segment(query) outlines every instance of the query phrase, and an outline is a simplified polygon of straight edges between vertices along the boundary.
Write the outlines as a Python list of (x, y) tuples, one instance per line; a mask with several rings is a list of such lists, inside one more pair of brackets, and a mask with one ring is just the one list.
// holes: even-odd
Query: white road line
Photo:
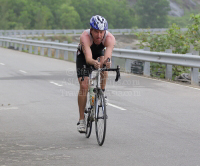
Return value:
[(49, 83), (56, 85), (56, 86), (60, 86), (60, 87), (64, 85), (61, 85), (52, 81)]
[(6, 64), (0, 63), (0, 65), (4, 65)]
[(19, 71), (23, 73), (28, 73), (26, 71), (20, 70)]
[(3, 107), (1, 108), (0, 106), (0, 111), (3, 110), (15, 110), (19, 108), (17, 107)]
[(110, 103), (108, 103), (108, 105), (119, 109), (122, 110), (127, 110), (123, 108), (112, 104)]

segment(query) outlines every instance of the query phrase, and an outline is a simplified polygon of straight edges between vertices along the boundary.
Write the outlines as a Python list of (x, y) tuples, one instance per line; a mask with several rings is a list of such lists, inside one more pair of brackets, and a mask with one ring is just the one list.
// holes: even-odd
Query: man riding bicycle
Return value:
[[(91, 28), (86, 30), (81, 34), (80, 39), (80, 43), (78, 47), (77, 54), (76, 66), (77, 70), (77, 75), (80, 86), (80, 89), (78, 95), (78, 100), (79, 112), (80, 116), (79, 121), (77, 125), (77, 130), (81, 133), (85, 133), (86, 131), (86, 127), (84, 119), (84, 110), (86, 105), (88, 88), (89, 72), (83, 73), (82, 70), (84, 65), (86, 65), (86, 69), (89, 69), (92, 65), (95, 69), (102, 68), (104, 63), (108, 69), (109, 67), (110, 69), (111, 61), (107, 62), (109, 57), (111, 60), (112, 53), (115, 43), (115, 39), (113, 35), (109, 32), (107, 31), (108, 27), (108, 24), (105, 18), (101, 16), (97, 15), (93, 16), (90, 20), (90, 24)], [(101, 75), (101, 88), (103, 92), (105, 92), (106, 80), (108, 76), (108, 72), (104, 71)], [(81, 81), (83, 74), (84, 76), (84, 81)], [(100, 56), (100, 62), (96, 59)], [(106, 51), (105, 49), (106, 46)]]

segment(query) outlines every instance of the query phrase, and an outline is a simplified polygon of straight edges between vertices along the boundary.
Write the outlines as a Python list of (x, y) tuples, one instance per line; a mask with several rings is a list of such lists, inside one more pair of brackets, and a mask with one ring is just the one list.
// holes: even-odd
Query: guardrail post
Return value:
[[(199, 86), (199, 68), (191, 68), (191, 84), (194, 85)], [(199, 55), (199, 51), (193, 51), (194, 52), (191, 54), (196, 55), (198, 56)]]
[(27, 51), (27, 45), (25, 43), (24, 46), (23, 50), (26, 51)]
[(22, 51), (22, 44), (20, 42), (19, 47), (19, 51)]
[(9, 42), (6, 42), (6, 46), (8, 49), (9, 45)]
[[(172, 80), (172, 65), (167, 64), (166, 67), (165, 78), (171, 80)], [(164, 52), (168, 53), (172, 53), (172, 49), (166, 49), (166, 51)]]
[[(66, 49), (64, 52), (64, 60), (68, 60), (68, 51)], [(67, 44), (69, 42), (67, 41), (62, 42)]]
[(7, 47), (7, 41), (4, 41), (4, 47)]
[(14, 49), (17, 49), (17, 43), (14, 43)]
[(8, 46), (11, 47), (9, 46), (13, 46), (13, 43), (11, 42), (9, 42)]
[(3, 45), (3, 43), (1, 39), (0, 41), (0, 47), (4, 46)]
[[(52, 53), (51, 52), (51, 48), (48, 48), (48, 57), (51, 57)], [(51, 39), (46, 40), (49, 42), (51, 42)]]
[(115, 57), (111, 57), (111, 68), (115, 68)]
[[(145, 61), (144, 63), (143, 74), (145, 76), (150, 76), (150, 62)], [(145, 51), (150, 51), (150, 48), (149, 47), (145, 47), (144, 50)]]
[(77, 54), (78, 53), (74, 52), (74, 62), (76, 62)]
[[(59, 58), (59, 54), (60, 50), (56, 49), (55, 52), (55, 58)], [(59, 40), (55, 40), (55, 42), (59, 43)]]
[[(40, 55), (44, 56), (44, 47), (40, 47)], [(41, 39), (41, 41), (44, 41), (44, 39)]]
[(134, 61), (130, 59), (126, 59), (125, 62), (125, 72), (130, 73), (131, 73), (131, 63)]
[[(34, 54), (38, 55), (38, 47), (36, 46), (34, 46)], [(35, 38), (34, 40), (39, 40)]]
[[(29, 45), (29, 53), (33, 54), (32, 53), (32, 45)], [(31, 40), (32, 40), (32, 38), (28, 39)]]

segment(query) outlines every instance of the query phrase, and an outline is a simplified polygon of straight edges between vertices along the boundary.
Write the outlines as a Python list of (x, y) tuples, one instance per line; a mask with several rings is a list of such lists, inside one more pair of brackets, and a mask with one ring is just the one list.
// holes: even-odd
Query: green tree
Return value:
[(61, 14), (62, 16), (60, 9), (63, 4), (68, 5), (66, 6), (71, 6), (71, 0), (36, 0), (36, 2), (41, 4), (42, 6), (46, 6), (50, 11), (52, 15), (51, 21), (50, 19), (48, 22), (48, 26), (52, 28), (53, 29), (57, 29), (61, 28)]
[(134, 20), (135, 16), (133, 10), (128, 5), (126, 0), (108, 0), (110, 1), (104, 0), (73, 0), (72, 4), (76, 10), (79, 14), (83, 25), (83, 28), (87, 28), (90, 26), (89, 23), (90, 18), (94, 15), (100, 15), (106, 18), (108, 22), (108, 27), (111, 28), (132, 28), (134, 25)]
[[(189, 25), (188, 23), (188, 28), (187, 32), (183, 32), (179, 29), (181, 28), (175, 24), (171, 24), (173, 25), (166, 31), (168, 33), (162, 35), (158, 34), (150, 34), (150, 32), (146, 32), (136, 33), (137, 36), (140, 41), (140, 48), (144, 48), (144, 46), (146, 46), (150, 47), (150, 50), (158, 52), (163, 51), (166, 49), (172, 48), (172, 53), (184, 54), (188, 52), (189, 52), (191, 44), (192, 45), (193, 45), (195, 50), (200, 50), (200, 14), (196, 15), (192, 14), (190, 19), (191, 23)], [(158, 71), (162, 73), (159, 77), (164, 78), (165, 65), (160, 64), (156, 63), (151, 63), (152, 74), (153, 76), (157, 76)], [(173, 68), (173, 78), (180, 75), (182, 73), (187, 73), (189, 72), (189, 68), (181, 66), (178, 66), (174, 65)]]
[(169, 6), (169, 2), (166, 0), (140, 0), (136, 2), (135, 8), (138, 19), (138, 26), (141, 28), (163, 28), (168, 27), (168, 22), (167, 17), (169, 9), (170, 10)]
[(108, 20), (109, 28), (131, 28), (136, 25), (135, 22), (135, 13), (134, 9), (129, 7), (126, 0), (80, 0), (32, 0), (0, 0), (0, 29), (58, 29), (62, 28), (69, 29), (78, 29), (89, 28), (89, 21), (92, 16), (98, 14), (104, 16)]
[(22, 25), (19, 21), (18, 23), (18, 19), (22, 10), (25, 10), (27, 5), (28, 4), (26, 0), (14, 0), (16, 1), (10, 0), (0, 0), (0, 28), (3, 29), (20, 29), (24, 27)]
[(62, 28), (65, 29), (71, 29), (75, 28), (78, 29), (82, 28), (82, 24), (81, 23), (79, 14), (75, 11), (74, 7), (66, 5), (67, 4), (63, 4), (60, 9), (62, 10), (60, 10), (61, 12), (60, 23)]
[(28, 11), (22, 11), (21, 10), (20, 15), (18, 19), (18, 22), (21, 24), (24, 29), (29, 29), (30, 27), (30, 25), (31, 19), (30, 19)]
[(194, 47), (195, 50), (200, 50), (200, 13), (195, 15), (193, 14), (191, 14), (190, 19), (193, 22), (187, 26), (188, 30), (186, 34), (189, 39), (191, 43)]

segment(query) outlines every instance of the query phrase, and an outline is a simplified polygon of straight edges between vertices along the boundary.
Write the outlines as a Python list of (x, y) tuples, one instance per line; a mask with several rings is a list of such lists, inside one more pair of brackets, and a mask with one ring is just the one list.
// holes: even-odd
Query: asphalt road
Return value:
[(107, 88), (107, 94), (109, 101), (107, 130), (105, 143), (102, 147), (98, 146), (94, 130), (93, 129), (91, 137), (87, 139), (84, 134), (79, 134), (76, 128), (76, 124), (78, 120), (78, 114), (77, 95), (79, 87), (75, 71), (75, 63), (40, 56), (2, 48), (0, 48), (0, 165), (3, 166), (44, 166), (48, 165), (65, 166), (75, 166), (79, 165), (88, 166), (156, 166), (200, 166), (200, 125), (199, 121), (200, 117), (200, 89), (138, 76), (130, 74), (121, 73), (121, 80), (117, 83), (114, 82), (115, 77), (114, 73), (110, 73)]

